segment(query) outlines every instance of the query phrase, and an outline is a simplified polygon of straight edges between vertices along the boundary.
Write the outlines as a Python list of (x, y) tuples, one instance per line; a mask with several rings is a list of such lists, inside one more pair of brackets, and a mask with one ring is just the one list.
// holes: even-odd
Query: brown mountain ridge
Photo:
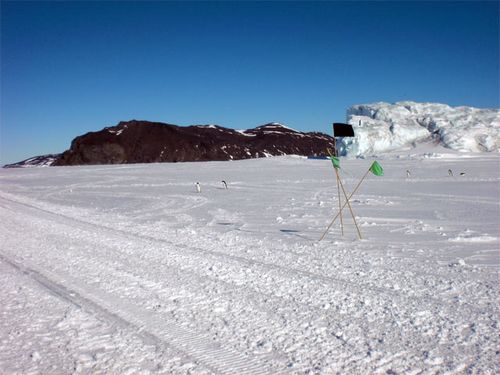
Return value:
[[(77, 165), (111, 164), (203, 161), (214, 161), (235, 160), (292, 154), (307, 156), (325, 156), (327, 148), (334, 149), (333, 137), (319, 132), (299, 132), (278, 123), (271, 123), (247, 130), (236, 130), (214, 125), (179, 126), (157, 122), (132, 120), (120, 122), (117, 126), (108, 127), (96, 132), (90, 132), (77, 137), (72, 141), (70, 149), (56, 156), (51, 166)], [(11, 166), (22, 166), (21, 162)]]

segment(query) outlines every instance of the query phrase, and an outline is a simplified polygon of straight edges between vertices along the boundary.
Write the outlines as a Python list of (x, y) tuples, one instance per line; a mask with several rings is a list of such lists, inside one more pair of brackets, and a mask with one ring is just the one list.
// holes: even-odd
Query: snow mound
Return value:
[(345, 155), (363, 156), (413, 148), (418, 143), (433, 141), (447, 148), (462, 152), (500, 152), (500, 109), (482, 109), (464, 106), (458, 107), (452, 107), (444, 104), (430, 103), (419, 103), (406, 101), (392, 104), (383, 102), (368, 104), (355, 105), (347, 109), (347, 122), (354, 126), (355, 138), (341, 138), (339, 144), (340, 154)]

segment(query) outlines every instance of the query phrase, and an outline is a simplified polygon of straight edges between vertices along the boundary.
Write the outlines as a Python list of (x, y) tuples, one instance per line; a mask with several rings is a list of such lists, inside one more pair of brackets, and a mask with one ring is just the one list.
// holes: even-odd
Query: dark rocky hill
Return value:
[(110, 164), (165, 162), (209, 161), (235, 160), (271, 156), (293, 154), (307, 156), (324, 156), (327, 148), (333, 148), (333, 138), (326, 134), (315, 132), (307, 133), (299, 132), (277, 123), (271, 123), (247, 130), (239, 131), (214, 125), (199, 125), (183, 127), (164, 123), (132, 120), (95, 132), (91, 132), (77, 137), (72, 141), (70, 149), (57, 156), (52, 164), (56, 166), (75, 165)]
[(96, 132), (87, 133), (74, 139), (69, 150), (64, 152), (53, 165), (110, 164), (164, 162), (213, 161), (234, 160), (291, 154), (310, 156), (324, 155), (327, 148), (333, 148), (333, 138), (323, 133), (302, 133), (276, 123), (267, 124), (250, 130), (239, 131), (214, 125), (203, 125), (182, 127), (163, 123), (131, 120)]

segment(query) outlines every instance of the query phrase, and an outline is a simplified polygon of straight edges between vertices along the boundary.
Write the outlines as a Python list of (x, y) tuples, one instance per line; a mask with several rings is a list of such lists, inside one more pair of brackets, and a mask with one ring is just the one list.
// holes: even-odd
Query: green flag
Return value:
[(334, 156), (330, 156), (329, 159), (331, 160), (333, 165), (335, 169), (340, 169), (340, 163), (338, 158)]
[(384, 173), (383, 170), (382, 166), (376, 161), (374, 161), (371, 166), (370, 169), (370, 170), (374, 175), (379, 176), (383, 176)]

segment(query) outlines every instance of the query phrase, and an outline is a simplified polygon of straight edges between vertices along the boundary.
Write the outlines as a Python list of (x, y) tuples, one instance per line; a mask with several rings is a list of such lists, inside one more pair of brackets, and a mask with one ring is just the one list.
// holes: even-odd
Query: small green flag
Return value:
[(329, 158), (331, 161), (335, 169), (340, 169), (340, 162), (338, 158), (334, 156), (330, 156)]
[(371, 166), (370, 169), (370, 170), (374, 175), (379, 176), (383, 176), (384, 173), (383, 170), (382, 166), (376, 161), (374, 161)]

